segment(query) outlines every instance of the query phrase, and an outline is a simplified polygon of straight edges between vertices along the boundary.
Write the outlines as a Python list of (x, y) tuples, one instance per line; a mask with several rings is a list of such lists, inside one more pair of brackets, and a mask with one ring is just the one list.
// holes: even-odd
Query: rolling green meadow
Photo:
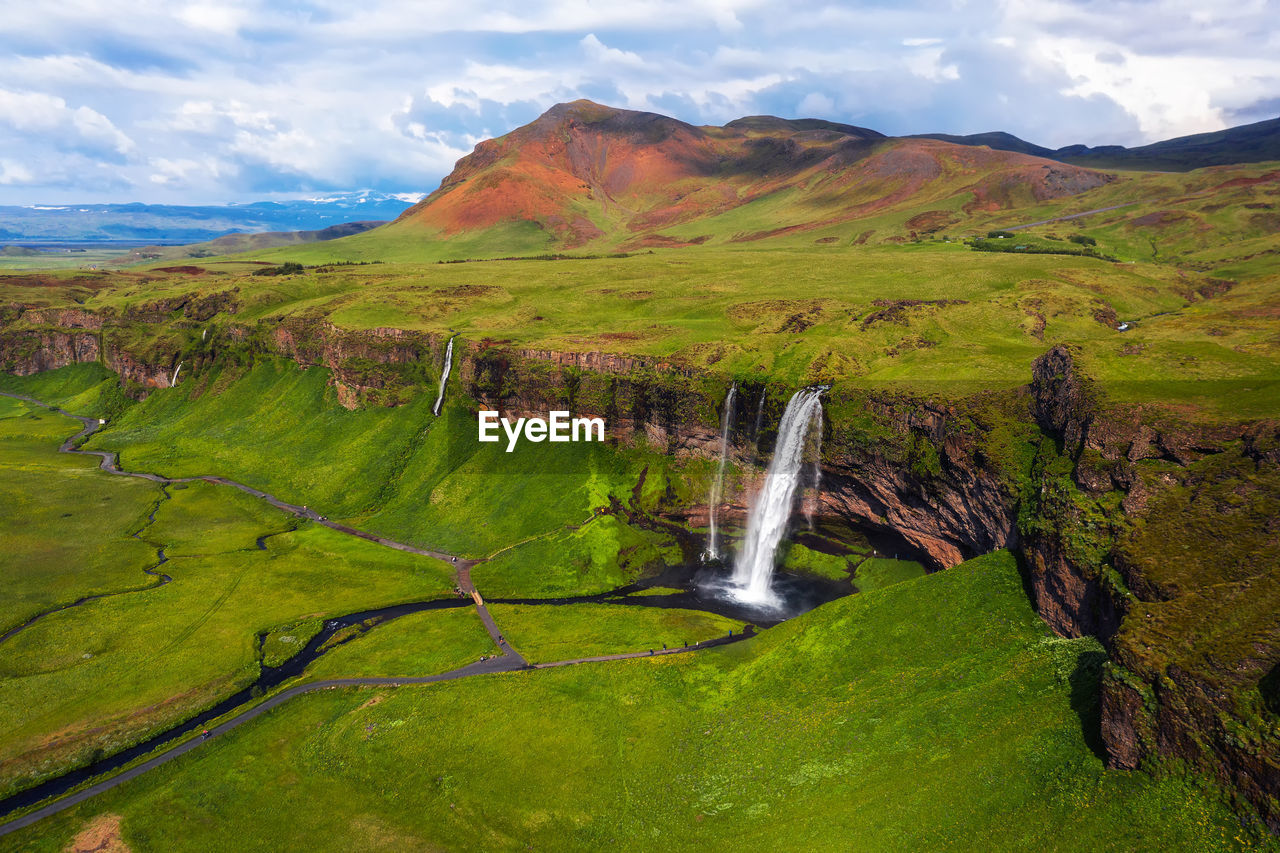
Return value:
[[(797, 846), (813, 849), (1250, 849), (1252, 843), (1213, 792), (1175, 775), (1152, 776), (1104, 770), (1085, 733), (1102, 652), (1092, 640), (1061, 640), (1050, 635), (1026, 602), (1012, 558), (1000, 552), (958, 568), (830, 604), (745, 643), (700, 654), (533, 671), (419, 687), (330, 691), (303, 697), (188, 756), (14, 837), (23, 850), (58, 850), (96, 814), (118, 815), (129, 843), (178, 849), (270, 850), (301, 845), (323, 850), (421, 848), (445, 842), (458, 847), (592, 849), (623, 843), (638, 849)], [(214, 832), (221, 842), (183, 831), (192, 825)]]
[[(0, 643), (1, 766), (7, 791), (101, 752), (108, 753), (175, 723), (253, 681), (259, 667), (256, 635), (293, 620), (441, 596), (451, 590), (450, 574), (442, 563), (392, 552), (314, 525), (295, 529), (283, 515), (238, 492), (200, 482), (161, 487), (95, 470), (97, 459), (57, 454), (57, 446), (79, 426), (70, 420), (5, 398), (3, 429), (6, 565), (5, 631), (36, 614), (92, 596), (102, 596), (50, 614)], [(143, 569), (166, 573), (173, 581), (162, 586)], [(159, 549), (169, 558), (159, 565)]]

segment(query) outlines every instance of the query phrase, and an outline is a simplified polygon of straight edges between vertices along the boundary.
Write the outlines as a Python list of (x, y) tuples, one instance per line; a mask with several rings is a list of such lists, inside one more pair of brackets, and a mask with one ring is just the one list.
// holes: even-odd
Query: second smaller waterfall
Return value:
[(451, 369), (454, 337), (451, 337), (448, 341), (445, 354), (445, 358), (441, 377), (439, 387), (438, 397), (433, 407), (433, 414), (438, 417), (444, 400), (445, 390)]
[(726, 398), (722, 418), (720, 448), (720, 454), (716, 473), (709, 496), (709, 534), (708, 543), (704, 556), (705, 560), (719, 560), (721, 556), (718, 536), (717, 517), (718, 508), (721, 501), (723, 486), (723, 479), (727, 456), (729, 433), (732, 424), (736, 391), (736, 384), (731, 386)]

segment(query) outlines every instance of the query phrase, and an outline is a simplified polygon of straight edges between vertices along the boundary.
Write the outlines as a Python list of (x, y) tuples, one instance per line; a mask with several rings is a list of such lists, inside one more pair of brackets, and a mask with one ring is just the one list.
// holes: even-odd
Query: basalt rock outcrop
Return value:
[(15, 375), (29, 375), (70, 365), (100, 360), (101, 346), (99, 335), (87, 332), (52, 330), (24, 330), (3, 335), (0, 339), (0, 369)]
[[(1208, 773), (1244, 796), (1273, 832), (1280, 832), (1280, 703), (1267, 707), (1268, 678), (1280, 682), (1280, 618), (1280, 426), (1276, 421), (1202, 425), (1176, 421), (1133, 407), (1104, 406), (1067, 347), (1055, 347), (1036, 363), (1032, 383), (1035, 415), (1060, 442), (1071, 484), (1046, 475), (1041, 488), (1073, 492), (1074, 500), (1062, 502), (1057, 512), (1039, 512), (1040, 533), (1024, 537), (1023, 552), (1039, 611), (1060, 634), (1099, 636), (1107, 642), (1111, 659), (1101, 682), (1101, 733), (1110, 766), (1132, 769), (1161, 758), (1175, 758)], [(1085, 532), (1109, 497), (1121, 507), (1106, 529)]]
[[(1019, 543), (1012, 496), (1000, 473), (983, 459), (979, 436), (956, 427), (971, 421), (956, 408), (919, 402), (902, 407), (885, 400), (871, 406), (900, 440), (836, 451), (824, 464), (820, 506), (825, 512), (900, 536), (921, 553), (935, 569), (949, 568), (973, 556)], [(926, 445), (929, 449), (928, 461), (912, 458), (911, 451)], [(905, 453), (885, 453), (885, 448), (905, 448)], [(832, 425), (836, 440), (840, 427)]]

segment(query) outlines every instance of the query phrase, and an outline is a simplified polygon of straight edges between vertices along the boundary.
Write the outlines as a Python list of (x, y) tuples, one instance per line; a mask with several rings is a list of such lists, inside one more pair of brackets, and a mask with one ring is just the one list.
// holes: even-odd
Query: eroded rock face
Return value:
[(899, 535), (923, 554), (934, 569), (948, 568), (978, 554), (1017, 545), (1018, 540), (1013, 509), (996, 476), (975, 460), (974, 454), (960, 451), (953, 446), (945, 453), (941, 475), (923, 479), (900, 463), (879, 455), (843, 459), (839, 465), (824, 465), (821, 506), (827, 513)]
[(16, 375), (25, 376), (74, 364), (99, 361), (101, 346), (98, 334), (88, 332), (29, 330), (0, 336), (0, 365), (5, 371)]
[(1037, 611), (1055, 633), (1065, 637), (1093, 636), (1107, 639), (1115, 634), (1123, 614), (1123, 606), (1090, 567), (1082, 567), (1069, 558), (1057, 537), (1029, 533), (1024, 539), (1021, 551), (1029, 584)]
[(105, 366), (125, 379), (132, 382), (145, 389), (156, 389), (169, 387), (176, 363), (164, 366), (144, 363), (126, 352), (117, 348), (109, 348), (103, 360)]
[(63, 329), (88, 329), (97, 330), (102, 328), (103, 320), (99, 315), (83, 309), (69, 308), (48, 308), (44, 309), (25, 309), (20, 315), (22, 321), (30, 324), (57, 327)]
[(1038, 611), (1057, 632), (1071, 636), (1092, 634), (1107, 641), (1111, 660), (1100, 686), (1101, 732), (1109, 766), (1131, 770), (1152, 759), (1176, 758), (1209, 773), (1247, 799), (1273, 831), (1280, 832), (1280, 733), (1273, 713), (1259, 707), (1258, 684), (1280, 664), (1280, 535), (1280, 424), (1273, 422), (1203, 426), (1174, 421), (1136, 408), (1101, 407), (1066, 347), (1056, 347), (1036, 363), (1032, 386), (1036, 415), (1074, 461), (1073, 480), (1087, 496), (1119, 492), (1124, 522), (1111, 531), (1108, 552), (1100, 563), (1069, 558), (1070, 528), (1025, 537), (1022, 550)]

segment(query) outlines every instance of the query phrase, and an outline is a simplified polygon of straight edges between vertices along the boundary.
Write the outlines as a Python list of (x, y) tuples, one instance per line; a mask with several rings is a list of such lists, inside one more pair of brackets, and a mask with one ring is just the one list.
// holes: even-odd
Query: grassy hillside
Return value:
[(337, 402), (323, 369), (301, 370), (286, 361), (263, 362), (241, 378), (233, 373), (211, 379), (211, 388), (181, 387), (134, 406), (92, 439), (89, 447), (118, 450), (124, 466), (178, 476), (217, 474), (253, 484), (282, 498), (413, 543), (482, 556), (516, 542), (584, 521), (614, 493), (628, 492), (643, 465), (653, 464), (653, 476), (660, 481), (661, 462), (652, 454), (618, 452), (593, 443), (554, 445), (554, 453), (526, 442), (509, 454), (502, 445), (474, 442), (475, 421), (463, 410), (450, 407), (439, 420), (430, 414), (432, 402), (425, 394), (404, 408), (345, 410)]

